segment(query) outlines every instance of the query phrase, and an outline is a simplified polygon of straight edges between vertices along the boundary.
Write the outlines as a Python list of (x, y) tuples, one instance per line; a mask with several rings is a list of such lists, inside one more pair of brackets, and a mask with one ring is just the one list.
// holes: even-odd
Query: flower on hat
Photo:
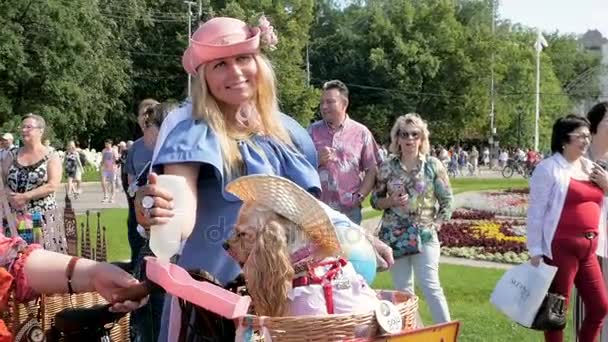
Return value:
[(276, 49), (276, 45), (278, 42), (278, 38), (276, 33), (273, 27), (268, 20), (263, 14), (259, 20), (260, 38), (261, 43), (269, 48), (271, 51)]

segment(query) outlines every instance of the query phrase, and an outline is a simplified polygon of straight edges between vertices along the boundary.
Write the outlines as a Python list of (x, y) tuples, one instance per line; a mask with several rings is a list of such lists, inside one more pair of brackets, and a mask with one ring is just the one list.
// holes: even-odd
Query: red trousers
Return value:
[[(552, 260), (545, 258), (545, 262), (550, 265), (557, 266), (558, 270), (551, 286), (550, 292), (563, 295), (568, 303), (574, 284), (579, 292), (585, 307), (585, 317), (578, 335), (581, 342), (593, 342), (597, 340), (605, 317), (608, 313), (608, 296), (603, 279), (599, 262), (596, 255), (597, 245), (597, 237), (589, 239), (580, 234), (573, 237), (559, 237), (557, 233), (552, 243)], [(563, 331), (545, 331), (545, 342), (563, 342)]]

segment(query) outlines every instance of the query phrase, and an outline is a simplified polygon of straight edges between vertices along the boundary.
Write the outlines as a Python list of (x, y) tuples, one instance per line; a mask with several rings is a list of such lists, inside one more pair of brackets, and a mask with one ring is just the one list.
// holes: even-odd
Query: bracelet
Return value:
[(72, 285), (72, 279), (74, 272), (75, 266), (77, 262), (80, 258), (79, 257), (73, 256), (68, 263), (67, 267), (66, 268), (66, 273), (68, 290), (70, 295), (74, 294), (74, 291)]

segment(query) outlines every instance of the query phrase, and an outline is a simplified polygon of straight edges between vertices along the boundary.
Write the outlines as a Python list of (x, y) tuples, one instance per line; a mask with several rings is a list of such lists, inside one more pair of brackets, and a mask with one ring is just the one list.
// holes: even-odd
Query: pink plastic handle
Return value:
[(179, 266), (174, 264), (159, 262), (153, 257), (146, 257), (146, 272), (148, 279), (162, 287), (169, 293), (210, 311), (229, 319), (233, 319), (246, 316), (252, 299), (248, 296), (242, 296), (205, 281), (198, 281), (192, 278), (188, 272)]

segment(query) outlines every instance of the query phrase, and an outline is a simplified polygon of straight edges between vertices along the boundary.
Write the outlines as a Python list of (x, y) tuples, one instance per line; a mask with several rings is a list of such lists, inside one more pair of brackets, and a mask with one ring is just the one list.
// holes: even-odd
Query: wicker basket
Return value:
[[(34, 301), (27, 304), (12, 304), (12, 310), (9, 324), (12, 329), (27, 319), (29, 314), (35, 314), (40, 313), (40, 320), (44, 330), (47, 331), (52, 327), (54, 316), (64, 309), (72, 307), (84, 308), (107, 303), (98, 293), (92, 292), (90, 293), (72, 294), (70, 302), (70, 295), (64, 294), (65, 295), (42, 296), (39, 305)], [(113, 342), (129, 342), (129, 315), (126, 315), (115, 324), (111, 331), (111, 337)]]
[[(363, 314), (346, 314), (319, 316), (277, 317), (267, 317), (249, 316), (245, 321), (255, 329), (265, 327), (274, 342), (316, 342), (339, 341), (365, 337), (373, 337), (380, 333), (379, 326), (375, 318), (375, 312), (371, 312)], [(403, 329), (407, 331), (416, 329), (416, 321), (415, 317), (418, 307), (418, 297), (401, 292), (391, 291), (380, 291), (379, 296), (383, 298), (392, 298), (403, 318)]]

